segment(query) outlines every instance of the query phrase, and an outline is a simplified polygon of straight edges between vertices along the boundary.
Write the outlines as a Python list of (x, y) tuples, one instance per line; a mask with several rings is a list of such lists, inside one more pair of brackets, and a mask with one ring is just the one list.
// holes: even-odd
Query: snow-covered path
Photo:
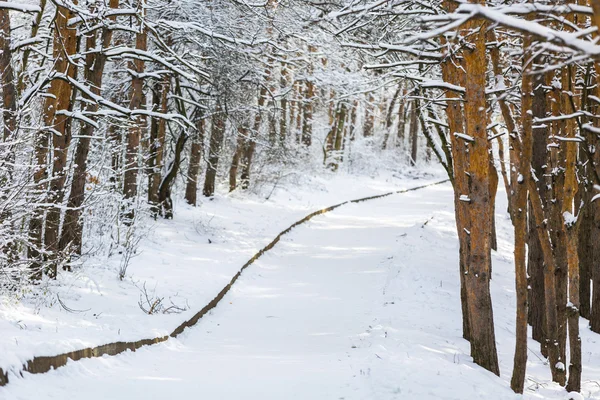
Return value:
[(80, 361), (46, 374), (12, 379), (7, 388), (0, 388), (0, 399), (112, 399), (341, 399), (511, 399), (515, 396), (501, 379), (473, 365), (468, 354), (468, 344), (462, 338), (456, 267), (457, 250), (453, 222), (451, 193), (448, 184), (360, 204), (347, 205), (297, 228), (244, 273), (223, 302), (195, 327), (186, 331), (179, 339), (118, 356)]

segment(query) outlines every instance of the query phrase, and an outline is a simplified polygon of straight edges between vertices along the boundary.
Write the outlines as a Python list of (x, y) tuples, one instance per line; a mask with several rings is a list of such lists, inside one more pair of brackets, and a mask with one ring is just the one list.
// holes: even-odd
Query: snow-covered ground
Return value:
[[(143, 220), (143, 237), (122, 281), (117, 278), (122, 256), (115, 254), (110, 258), (93, 257), (71, 273), (61, 273), (56, 281), (50, 280), (31, 293), (25, 293), (19, 298), (14, 295), (0, 297), (0, 367), (5, 371), (16, 368), (35, 356), (49, 356), (118, 341), (130, 341), (167, 335), (213, 299), (245, 262), (282, 230), (312, 211), (350, 199), (392, 191), (442, 179), (443, 175), (435, 170), (424, 176), (421, 172), (396, 178), (390, 173), (378, 178), (340, 174), (323, 177), (307, 177), (302, 188), (288, 188), (280, 183), (275, 191), (267, 188), (264, 196), (235, 194), (217, 197), (194, 208), (179, 200), (173, 221)], [(160, 297), (165, 307), (185, 308), (184, 312), (148, 315), (141, 310), (139, 302), (146, 309)]]
[[(506, 215), (505, 193), (499, 193), (497, 212), (499, 249), (494, 255), (492, 290), (501, 373), (499, 378), (471, 363), (468, 343), (461, 338), (457, 245), (451, 187), (447, 184), (358, 204), (347, 205), (297, 228), (245, 272), (219, 306), (179, 338), (114, 357), (83, 360), (43, 375), (11, 376), (11, 383), (0, 391), (0, 399), (162, 399), (166, 398), (251, 399), (518, 399), (509, 387), (514, 347), (514, 290), (512, 256), (512, 227)], [(113, 340), (120, 335), (147, 337), (149, 332), (165, 333), (210, 298), (255, 250), (270, 240), (272, 236), (309, 211), (341, 200), (423, 184), (427, 179), (372, 180), (341, 176), (323, 184), (321, 192), (314, 187), (293, 193), (281, 191), (267, 202), (237, 198), (218, 198), (197, 210), (181, 209), (173, 222), (162, 222), (141, 247), (145, 250), (132, 262), (129, 272), (134, 278), (121, 284), (114, 276), (94, 279), (106, 286), (101, 291), (76, 283), (64, 294), (72, 293), (72, 308), (113, 307), (100, 316), (105, 320), (93, 325), (95, 309), (74, 316), (57, 307), (39, 309), (39, 330), (28, 328), (12, 333), (11, 341), (2, 336), (2, 360), (21, 350), (14, 340), (36, 344), (17, 354), (43, 351), (43, 342), (52, 350), (62, 348), (52, 342), (55, 337), (69, 344), (76, 337), (88, 343)], [(136, 276), (161, 293), (179, 292), (191, 310), (177, 315), (144, 315), (136, 304), (140, 297), (128, 293)], [(525, 399), (565, 399), (567, 392), (551, 383), (548, 365), (544, 365), (537, 342), (530, 340)], [(586, 399), (600, 399), (600, 337), (588, 330), (582, 319), (583, 362), (583, 394)], [(209, 226), (205, 221), (208, 215), (215, 215)], [(201, 230), (196, 221), (203, 215)], [(50, 333), (53, 322), (58, 333)]]

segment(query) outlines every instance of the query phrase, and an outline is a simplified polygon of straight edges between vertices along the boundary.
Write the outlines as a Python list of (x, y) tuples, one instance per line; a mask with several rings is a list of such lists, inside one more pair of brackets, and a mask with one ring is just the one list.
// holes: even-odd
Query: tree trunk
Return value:
[(592, 229), (593, 251), (594, 266), (591, 272), (593, 284), (592, 285), (592, 305), (590, 315), (590, 328), (593, 332), (600, 333), (600, 201), (594, 201), (591, 205), (593, 212), (593, 225)]
[[(94, 134), (95, 129), (93, 125), (86, 123), (82, 125), (74, 156), (74, 169), (69, 198), (67, 204), (67, 210), (65, 214), (60, 242), (60, 250), (81, 254), (83, 227), (83, 222), (81, 218), (82, 207), (85, 196), (85, 188), (87, 168), (87, 160), (90, 148), (91, 138)], [(96, 95), (101, 95), (102, 79), (107, 58), (104, 52), (98, 52), (86, 59), (86, 79), (89, 83), (89, 90)], [(112, 39), (112, 29), (101, 29), (101, 48), (105, 49), (110, 46)], [(85, 112), (94, 113), (98, 111), (98, 104), (91, 101), (85, 104)], [(87, 48), (90, 50), (96, 47), (95, 35), (88, 38)], [(109, 4), (110, 8), (114, 9), (118, 8), (119, 0), (111, 0)], [(85, 99), (90, 99), (84, 95)]]
[(411, 143), (411, 147), (410, 164), (415, 167), (417, 161), (418, 151), (418, 105), (417, 100), (413, 100), (411, 104), (410, 118), (409, 133)]
[[(281, 113), (280, 118), (279, 137), (281, 142), (284, 143), (287, 136), (288, 124), (288, 104), (287, 95), (282, 95), (280, 102)], [(280, 88), (285, 89), (288, 83), (288, 68), (283, 64), (281, 71)]]
[[(495, 339), (493, 315), (489, 283), (491, 276), (491, 239), (489, 222), (491, 218), (492, 206), (489, 190), (490, 182), (489, 142), (487, 136), (487, 115), (481, 111), (486, 109), (486, 66), (485, 29), (482, 27), (474, 37), (474, 48), (463, 52), (467, 79), (465, 83), (465, 106), (466, 134), (475, 140), (470, 144), (469, 165), (468, 169), (470, 185), (469, 198), (469, 212), (471, 216), (471, 253), (466, 272), (466, 281), (469, 311), (471, 354), (476, 363), (499, 376), (499, 370)], [(471, 22), (466, 25), (479, 26), (481, 22)]]
[[(12, 65), (11, 34), (11, 28), (8, 8), (4, 8), (0, 10), (0, 49), (2, 52), (0, 55), (0, 68), (2, 89), (3, 109), (3, 117), (4, 127), (3, 138), (5, 142), (13, 138), (16, 133), (16, 115), (17, 109), (16, 92), (14, 72)], [(13, 153), (9, 157), (14, 158)], [(8, 168), (13, 168), (8, 164)], [(8, 163), (12, 164), (10, 159)]]
[(305, 85), (305, 92), (303, 105), (302, 110), (302, 130), (301, 141), (306, 147), (310, 147), (312, 143), (312, 124), (314, 88), (313, 84), (309, 79)]
[[(581, 374), (582, 370), (581, 359), (581, 340), (579, 334), (579, 311), (580, 307), (579, 296), (579, 282), (578, 235), (579, 222), (575, 219), (576, 214), (574, 203), (576, 192), (578, 188), (577, 175), (577, 149), (575, 122), (573, 117), (566, 122), (566, 136), (572, 140), (566, 142), (565, 183), (562, 189), (562, 212), (563, 220), (562, 228), (565, 232), (566, 240), (568, 287), (568, 300), (565, 304), (568, 323), (569, 351), (570, 355), (569, 364), (569, 376), (567, 386), (567, 391), (579, 392), (581, 388)], [(563, 70), (563, 88), (567, 88), (569, 93), (573, 91), (572, 66), (565, 66)], [(575, 111), (567, 94), (562, 94), (565, 99), (565, 112), (571, 114)]]
[[(267, 91), (265, 87), (262, 87), (259, 92), (257, 112), (256, 111), (254, 122), (253, 129), (250, 135), (246, 135), (247, 139), (244, 146), (242, 154), (242, 161), (241, 184), (242, 189), (248, 189), (250, 181), (252, 162), (256, 145), (256, 141), (259, 136), (262, 120), (262, 109), (267, 99)], [(270, 75), (267, 71), (267, 76)]]
[[(530, 279), (530, 319), (532, 327), (532, 338), (540, 342), (542, 353), (547, 356), (545, 309), (544, 292), (544, 258), (533, 218), (529, 216), (528, 233), (528, 268)], [(539, 123), (533, 130), (531, 166), (538, 180), (537, 186), (541, 199), (545, 199), (547, 190), (544, 177), (547, 155), (548, 127)], [(543, 85), (545, 80), (543, 76), (534, 75), (533, 80), (534, 95), (532, 103), (532, 110), (533, 118), (543, 118), (547, 117), (546, 93)], [(530, 215), (532, 211), (530, 201), (529, 204)]]
[(203, 153), (205, 129), (205, 122), (204, 118), (199, 118), (196, 123), (197, 131), (197, 135), (194, 139), (191, 146), (186, 189), (185, 194), (185, 198), (188, 203), (193, 206), (196, 206), (197, 202), (197, 186), (200, 169), (200, 165)]
[[(516, 291), (516, 339), (513, 372), (511, 380), (511, 387), (515, 393), (523, 393), (525, 379), (527, 359), (527, 289), (526, 244), (527, 220), (527, 196), (528, 192), (527, 183), (530, 179), (530, 161), (532, 157), (533, 145), (533, 119), (531, 113), (523, 112), (521, 116), (522, 124), (521, 147), (518, 159), (519, 178), (513, 186), (512, 217), (514, 228), (515, 287)], [(522, 78), (522, 91), (521, 102), (523, 110), (530, 110), (532, 106), (532, 79), (530, 74), (524, 74)], [(530, 45), (530, 41), (528, 37), (524, 41), (524, 48)], [(523, 66), (529, 72), (528, 65)]]
[[(454, 182), (453, 180), (455, 215), (459, 245), (459, 276), (461, 289), (460, 293), (463, 328), (463, 337), (469, 341), (471, 336), (469, 307), (468, 305), (469, 299), (467, 295), (466, 276), (471, 247), (471, 216), (468, 210), (468, 203), (461, 200), (461, 196), (468, 193), (469, 185), (465, 172), (467, 168), (467, 144), (460, 140), (454, 133), (464, 132), (465, 126), (464, 115), (461, 102), (449, 101), (446, 111), (450, 134)], [(445, 58), (441, 65), (443, 81), (459, 86), (463, 86), (465, 82), (464, 69), (459, 68), (460, 60), (453, 55)], [(447, 12), (452, 12), (457, 6), (449, 0), (445, 0), (443, 4)], [(460, 93), (449, 90), (445, 94), (448, 99), (456, 98)], [(447, 40), (442, 37), (443, 45)]]
[[(30, 236), (34, 245), (29, 254), (38, 260), (31, 267), (39, 269), (40, 254), (38, 249), (44, 249), (49, 256), (53, 257), (59, 249), (58, 238), (61, 210), (57, 203), (62, 199), (65, 180), (65, 169), (70, 138), (70, 131), (68, 125), (70, 121), (68, 114), (72, 107), (72, 87), (69, 82), (62, 79), (54, 79), (50, 85), (43, 109), (43, 118), (45, 127), (52, 127), (52, 131), (40, 132), (36, 145), (36, 153), (37, 169), (34, 175), (36, 187), (40, 193), (45, 192), (46, 185), (43, 181), (47, 178), (47, 145), (52, 144), (52, 171), (49, 191), (43, 202), (55, 205), (48, 208), (44, 236), (44, 242), (42, 245), (43, 208), (38, 207), (30, 221)], [(58, 72), (73, 78), (76, 72), (76, 65), (71, 63), (70, 57), (75, 54), (77, 44), (76, 29), (67, 26), (68, 20), (74, 15), (69, 9), (57, 4), (53, 45), (54, 69)], [(47, 273), (52, 276), (56, 276), (56, 264), (51, 264)]]
[(384, 138), (382, 144), (382, 150), (386, 150), (388, 143), (394, 119), (394, 111), (395, 105), (400, 94), (403, 86), (399, 85), (396, 90), (390, 102), (389, 106), (387, 110), (386, 117), (385, 129)]
[(229, 172), (229, 188), (230, 192), (235, 190), (237, 186), (237, 174), (241, 158), (244, 151), (244, 147), (247, 140), (249, 140), (249, 128), (241, 124), (238, 128), (238, 135), (236, 143), (236, 148), (232, 160), (231, 166)]
[(209, 143), (209, 152), (208, 163), (206, 171), (203, 193), (204, 197), (210, 197), (214, 195), (215, 189), (215, 183), (220, 153), (224, 138), (225, 128), (226, 116), (221, 106), (220, 100), (217, 100), (215, 112), (212, 117), (211, 130), (211, 135)]
[(405, 137), (406, 118), (407, 108), (407, 101), (405, 97), (406, 95), (406, 89), (403, 92), (403, 99), (401, 100), (398, 112), (398, 122), (396, 142), (396, 147), (404, 147)]
[(375, 99), (372, 93), (369, 93), (366, 100), (365, 108), (365, 112), (363, 124), (363, 137), (369, 137), (373, 136), (373, 133), (375, 121), (375, 104), (374, 106)]
[[(157, 205), (162, 202), (159, 198), (159, 189), (162, 179), (162, 169), (163, 165), (166, 129), (166, 120), (163, 118), (156, 118), (156, 137), (151, 137), (150, 150), (150, 154), (148, 162), (149, 170), (148, 202), (153, 205)], [(166, 114), (168, 111), (168, 97), (170, 90), (170, 76), (166, 75), (160, 85), (159, 113)]]
[[(590, 301), (591, 295), (591, 273), (594, 264), (593, 251), (594, 242), (593, 237), (593, 218), (591, 205), (589, 203), (590, 199), (587, 194), (583, 201), (584, 205), (580, 212), (581, 221), (578, 232), (578, 255), (579, 261), (580, 289), (579, 293), (580, 299), (580, 313), (583, 318), (589, 319), (591, 307)], [(580, 191), (586, 190), (581, 184)], [(588, 165), (587, 168), (594, 168)]]
[[(136, 116), (128, 131), (126, 147), (123, 184), (123, 193), (125, 198), (130, 203), (126, 205), (126, 211), (124, 215), (127, 222), (132, 222), (134, 215), (134, 200), (137, 195), (137, 185), (139, 166), (139, 150), (140, 142), (146, 119), (141, 116)], [(131, 83), (130, 106), (131, 111), (140, 109), (144, 106), (143, 79), (141, 75), (144, 71), (145, 67), (145, 61), (141, 58), (137, 58), (129, 64), (129, 68), (134, 72)], [(147, 48), (147, 33), (146, 28), (142, 25), (136, 35), (136, 49), (145, 51)], [(138, 8), (144, 9), (145, 0), (138, 0)]]
[(188, 136), (183, 130), (177, 140), (175, 145), (174, 158), (160, 184), (158, 196), (158, 202), (161, 214), (166, 219), (173, 219), (173, 202), (171, 196), (171, 190), (178, 173), (181, 161), (181, 156), (185, 147)]

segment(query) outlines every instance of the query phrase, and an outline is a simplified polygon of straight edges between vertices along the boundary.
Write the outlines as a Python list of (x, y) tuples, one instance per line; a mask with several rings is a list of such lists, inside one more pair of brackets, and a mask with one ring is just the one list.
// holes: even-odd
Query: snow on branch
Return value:
[(26, 13), (37, 13), (41, 12), (41, 8), (38, 6), (26, 4), (11, 2), (4, 1), (0, 1), (0, 9), (10, 9), (8, 10), (18, 11)]
[(454, 21), (451, 23), (426, 33), (414, 36), (411, 41), (432, 39), (456, 28), (464, 23), (468, 20), (479, 17), (495, 22), (503, 26), (508, 27), (517, 31), (528, 33), (552, 43), (564, 46), (576, 52), (583, 53), (594, 58), (600, 57), (600, 47), (592, 42), (580, 39), (581, 32), (573, 32), (559, 31), (540, 24), (536, 22), (523, 19), (508, 15), (514, 8), (511, 7), (497, 8), (488, 7), (476, 4), (461, 4), (457, 9), (455, 13), (440, 17), (430, 18), (423, 18), (423, 21), (432, 21), (436, 19), (446, 18)]

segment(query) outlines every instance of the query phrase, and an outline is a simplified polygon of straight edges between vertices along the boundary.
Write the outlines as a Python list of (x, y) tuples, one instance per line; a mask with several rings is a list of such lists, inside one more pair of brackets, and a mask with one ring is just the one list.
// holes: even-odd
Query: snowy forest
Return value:
[(0, 400), (205, 398), (212, 399), (600, 399), (600, 151), (600, 0), (330, 0), (0, 0)]

